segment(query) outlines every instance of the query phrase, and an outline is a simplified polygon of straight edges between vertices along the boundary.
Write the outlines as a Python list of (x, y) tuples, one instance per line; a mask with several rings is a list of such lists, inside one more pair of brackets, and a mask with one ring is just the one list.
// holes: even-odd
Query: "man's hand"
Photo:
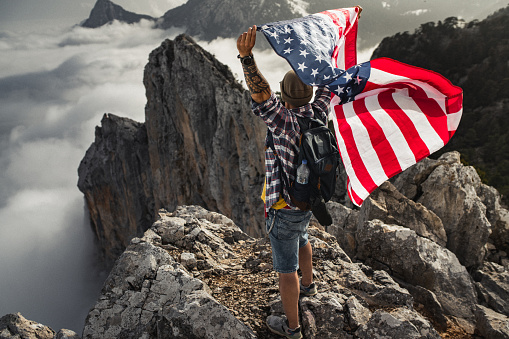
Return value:
[(240, 35), (237, 41), (237, 46), (240, 56), (243, 57), (251, 55), (251, 53), (256, 41), (256, 25), (254, 25), (248, 29), (248, 32), (244, 32), (244, 33)]

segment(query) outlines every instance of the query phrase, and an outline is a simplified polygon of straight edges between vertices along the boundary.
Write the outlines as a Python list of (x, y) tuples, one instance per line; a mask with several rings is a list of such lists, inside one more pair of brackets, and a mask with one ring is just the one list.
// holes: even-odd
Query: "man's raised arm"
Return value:
[(237, 46), (239, 53), (239, 57), (241, 60), (246, 83), (251, 94), (253, 100), (258, 103), (262, 103), (271, 97), (271, 90), (267, 81), (259, 70), (253, 58), (252, 51), (256, 41), (256, 26), (254, 25), (248, 29), (248, 31), (240, 35), (237, 41)]

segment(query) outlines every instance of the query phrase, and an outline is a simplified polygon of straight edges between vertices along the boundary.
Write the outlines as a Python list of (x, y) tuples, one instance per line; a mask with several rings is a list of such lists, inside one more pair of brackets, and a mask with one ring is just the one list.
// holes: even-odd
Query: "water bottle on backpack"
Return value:
[(305, 159), (303, 159), (301, 164), (297, 169), (297, 177), (296, 179), (297, 183), (302, 184), (304, 184), (303, 185), (308, 183), (310, 171), (308, 166), (307, 165), (307, 160)]

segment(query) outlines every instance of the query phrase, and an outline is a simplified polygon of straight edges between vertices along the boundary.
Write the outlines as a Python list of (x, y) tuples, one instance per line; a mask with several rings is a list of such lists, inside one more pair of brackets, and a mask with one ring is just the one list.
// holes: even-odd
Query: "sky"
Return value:
[[(77, 169), (88, 148), (94, 140), (94, 132), (104, 113), (111, 113), (143, 122), (146, 99), (142, 80), (149, 53), (167, 38), (173, 39), (181, 31), (177, 30), (164, 31), (153, 29), (146, 20), (135, 26), (117, 23), (97, 29), (86, 29), (74, 25), (87, 18), (96, 1), (60, 0), (0, 0), (0, 292), (0, 317), (8, 313), (20, 312), (27, 318), (45, 324), (56, 330), (67, 328), (81, 334), (86, 315), (95, 302), (107, 273), (100, 270), (95, 255), (93, 237), (83, 196), (77, 187)], [(242, 74), (234, 39), (218, 39), (211, 42), (196, 41), (230, 68), (240, 81)], [(185, 2), (185, 0), (117, 0), (116, 3), (131, 11), (160, 17), (166, 11)], [(288, 69), (286, 62), (271, 51), (256, 51), (257, 62), (273, 88), (277, 88), (279, 81)], [(368, 60), (375, 46), (360, 51), (359, 62)]]

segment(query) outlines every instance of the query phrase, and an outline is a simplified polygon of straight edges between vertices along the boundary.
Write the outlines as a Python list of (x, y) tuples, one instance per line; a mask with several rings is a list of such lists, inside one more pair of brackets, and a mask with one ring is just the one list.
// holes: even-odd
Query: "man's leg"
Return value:
[(297, 271), (292, 273), (279, 273), (279, 288), (284, 310), (288, 320), (288, 324), (289, 328), (294, 329), (299, 326), (298, 305), (300, 291), (298, 278)]
[(310, 286), (313, 281), (313, 274), (312, 251), (312, 245), (308, 242), (307, 244), (299, 249), (299, 266), (302, 274), (302, 278), (301, 282), (303, 286)]

